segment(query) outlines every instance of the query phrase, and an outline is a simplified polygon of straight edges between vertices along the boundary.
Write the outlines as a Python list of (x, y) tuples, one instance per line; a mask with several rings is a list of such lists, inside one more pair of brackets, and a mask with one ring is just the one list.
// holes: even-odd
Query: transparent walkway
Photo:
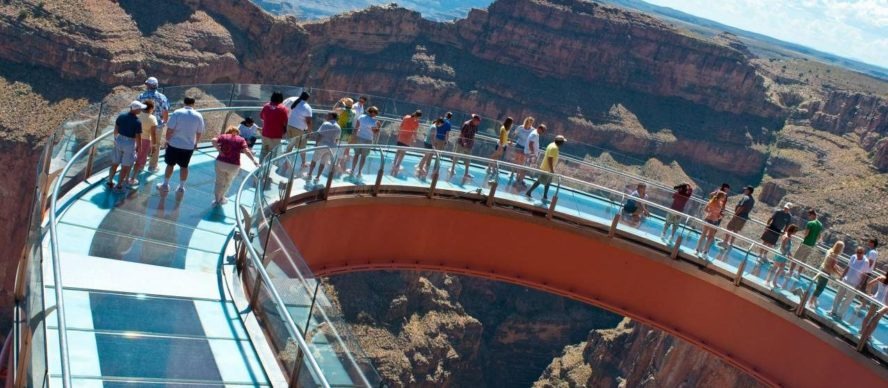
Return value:
[[(195, 153), (187, 193), (160, 193), (153, 187), (161, 176), (149, 175), (138, 190), (125, 193), (111, 193), (104, 184), (107, 171), (92, 177), (63, 200), (58, 229), (72, 380), (75, 386), (115, 386), (194, 384), (216, 386), (268, 386), (270, 381), (260, 362), (222, 277), (226, 244), (234, 227), (233, 206), (213, 207), (209, 204), (214, 182), (213, 155), (200, 151)], [(60, 378), (58, 348), (49, 346), (50, 377)], [(49, 344), (56, 344), (58, 332), (53, 311), (47, 319)], [(54, 286), (50, 266), (45, 267), (48, 306), (53, 304)]]

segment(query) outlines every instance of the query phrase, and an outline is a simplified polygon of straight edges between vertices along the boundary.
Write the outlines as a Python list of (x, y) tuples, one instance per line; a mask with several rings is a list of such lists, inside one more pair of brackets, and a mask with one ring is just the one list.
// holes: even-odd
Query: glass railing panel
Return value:
[(878, 321), (872, 334), (869, 343), (870, 349), (874, 352), (884, 361), (888, 362), (888, 316), (882, 315)]

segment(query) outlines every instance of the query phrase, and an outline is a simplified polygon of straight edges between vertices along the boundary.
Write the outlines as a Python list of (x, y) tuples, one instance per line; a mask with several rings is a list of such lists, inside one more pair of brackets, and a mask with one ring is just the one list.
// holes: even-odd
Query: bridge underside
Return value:
[(605, 231), (552, 222), (517, 209), (489, 208), (469, 201), (400, 197), (368, 198), (339, 198), (292, 207), (280, 219), (311, 269), (320, 276), (366, 270), (411, 269), (451, 272), (513, 283), (557, 294), (604, 308), (661, 329), (711, 352), (767, 383), (788, 386), (883, 386), (887, 378), (885, 370), (830, 334), (805, 321), (768, 299), (687, 262), (670, 259), (666, 253), (619, 238), (609, 239)]

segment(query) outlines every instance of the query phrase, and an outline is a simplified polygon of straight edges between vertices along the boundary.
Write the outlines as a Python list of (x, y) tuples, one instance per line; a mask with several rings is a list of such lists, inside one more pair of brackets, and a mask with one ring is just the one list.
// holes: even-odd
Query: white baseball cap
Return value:
[(158, 86), (159, 83), (157, 78), (153, 77), (149, 77), (145, 82), (145, 84), (152, 86)]
[(130, 105), (130, 110), (140, 109), (144, 109), (148, 106), (144, 104), (139, 101), (132, 101)]

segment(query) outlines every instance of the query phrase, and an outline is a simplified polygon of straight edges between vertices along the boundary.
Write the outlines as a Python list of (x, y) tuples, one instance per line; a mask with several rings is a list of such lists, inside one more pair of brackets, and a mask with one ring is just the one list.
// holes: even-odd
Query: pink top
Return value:
[(247, 142), (240, 136), (228, 134), (222, 134), (217, 139), (217, 143), (219, 146), (220, 151), (216, 160), (236, 165), (240, 165), (240, 155), (243, 151), (243, 150), (248, 148)]

